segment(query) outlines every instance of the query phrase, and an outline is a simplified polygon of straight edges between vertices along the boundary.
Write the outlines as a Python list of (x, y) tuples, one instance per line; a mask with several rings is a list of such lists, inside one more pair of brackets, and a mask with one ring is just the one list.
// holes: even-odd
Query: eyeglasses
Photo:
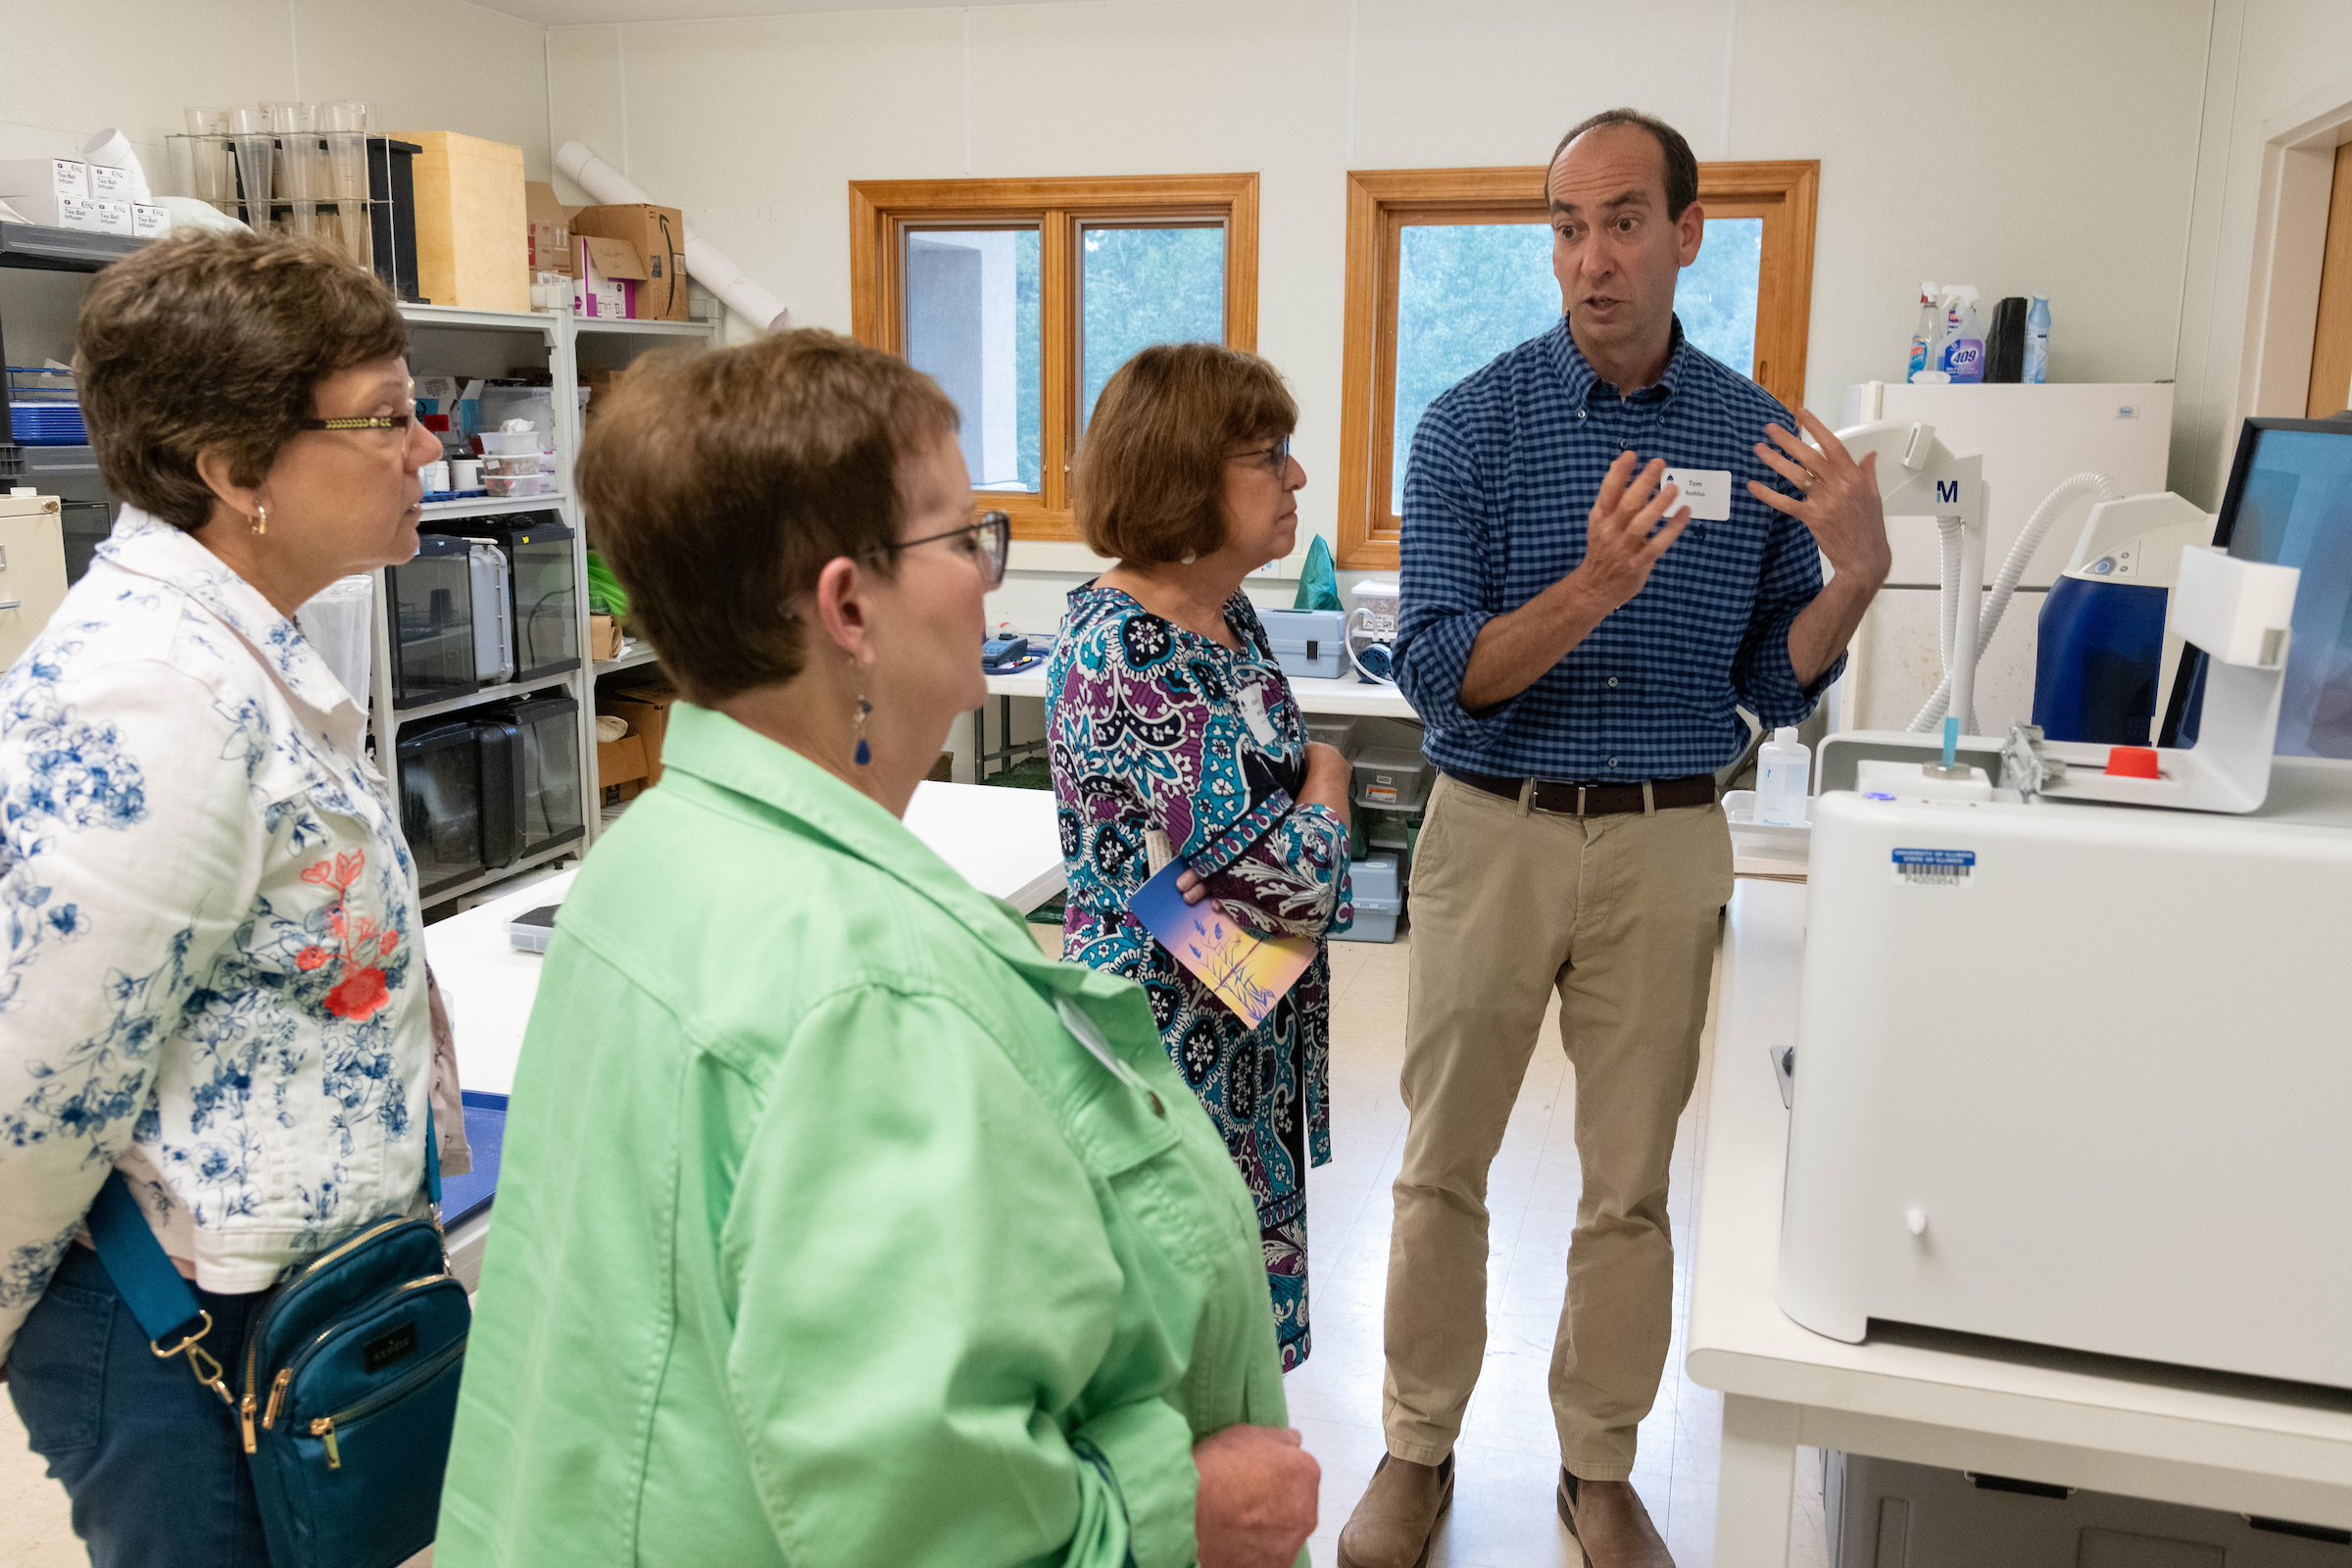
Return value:
[(1270, 446), (1232, 455), (1226, 460), (1231, 462), (1261, 458), (1269, 472), (1279, 477), (1286, 473), (1290, 458), (1291, 437), (1287, 435)]
[(974, 523), (961, 528), (907, 541), (899, 541), (883, 548), (890, 553), (945, 539), (960, 538), (967, 541), (965, 548), (976, 559), (986, 586), (993, 588), (1002, 582), (1008, 556), (1010, 533), (1009, 515), (1002, 511), (992, 511), (985, 514)]
[(415, 416), (403, 414), (326, 418), (313, 418), (300, 421), (297, 427), (304, 430), (334, 431), (375, 431), (406, 430), (412, 425)]

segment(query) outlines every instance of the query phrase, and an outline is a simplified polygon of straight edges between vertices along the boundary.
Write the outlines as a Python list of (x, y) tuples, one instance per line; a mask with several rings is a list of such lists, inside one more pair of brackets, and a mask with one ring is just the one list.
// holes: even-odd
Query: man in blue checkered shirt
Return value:
[[(1451, 1494), (1453, 1443), (1484, 1356), (1489, 1176), (1552, 993), (1575, 1076), (1575, 1129), (1582, 1175), (1548, 1383), (1561, 1450), (1558, 1512), (1597, 1568), (1672, 1563), (1629, 1478), (1668, 1348), (1674, 1277), (1666, 1194), (1677, 1122), (1693, 1084), (1719, 909), (1732, 893), (1731, 845), (1712, 777), (1746, 742), (1738, 704), (1771, 726), (1798, 723), (1830, 681), (1890, 561), (1875, 476), (1807, 414), (1808, 446), (1774, 397), (1688, 342), (1672, 311), (1677, 273), (1696, 259), (1704, 231), (1693, 154), (1671, 126), (1630, 111), (1607, 111), (1568, 132), (1545, 178), (1564, 320), (1449, 389), (1420, 420), (1404, 487), (1398, 682), (1428, 725), (1426, 752), (1440, 771), (1415, 851), (1408, 1039), (1400, 1087), (1411, 1117), (1396, 1200), (1385, 1328), (1387, 1455), (1341, 1538), (1339, 1559), (1349, 1568), (1405, 1568), (1422, 1560)], [(1505, 1203), (1561, 1206), (1565, 1191), (1529, 1191), (1518, 1171)]]

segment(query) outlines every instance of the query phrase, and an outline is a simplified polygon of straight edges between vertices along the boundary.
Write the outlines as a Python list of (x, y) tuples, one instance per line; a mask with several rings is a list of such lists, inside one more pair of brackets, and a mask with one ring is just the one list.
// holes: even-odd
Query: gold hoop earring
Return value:
[(268, 523), (267, 507), (257, 503), (257, 513), (255, 520), (250, 524), (250, 532), (257, 537), (266, 535)]

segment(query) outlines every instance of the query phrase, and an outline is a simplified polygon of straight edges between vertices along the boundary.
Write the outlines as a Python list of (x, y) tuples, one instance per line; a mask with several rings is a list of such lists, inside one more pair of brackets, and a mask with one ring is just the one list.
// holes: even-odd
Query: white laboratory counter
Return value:
[(2178, 1371), (2142, 1379), (2129, 1364), (2050, 1350), (1998, 1358), (1911, 1343), (1843, 1344), (1812, 1333), (1784, 1314), (1776, 1297), (1788, 1126), (1771, 1055), (1794, 1041), (1807, 890), (1803, 884), (1740, 878), (1728, 912), (1707, 1126), (1701, 1157), (1686, 1369), (1694, 1382), (1725, 1393), (1717, 1507), (1716, 1568), (1779, 1568), (1787, 1562), (1796, 1446), (1804, 1445), (2340, 1528), (2352, 1527), (2352, 1395)]
[[(560, 902), (577, 872), (564, 872), (427, 927), (426, 954), (452, 1014), (462, 1082), (467, 1090), (508, 1094), (538, 984), (541, 956), (514, 949), (506, 928), (514, 915)], [(1027, 911), (1061, 890), (1065, 881), (1052, 794), (1042, 791), (925, 782), (919, 786), (905, 818), (907, 827), (979, 889)]]

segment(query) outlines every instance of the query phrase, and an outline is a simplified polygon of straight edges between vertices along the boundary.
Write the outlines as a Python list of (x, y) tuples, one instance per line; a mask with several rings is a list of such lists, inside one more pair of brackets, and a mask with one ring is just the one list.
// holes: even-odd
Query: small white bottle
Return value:
[(1757, 824), (1799, 826), (1808, 824), (1809, 749), (1798, 742), (1795, 727), (1780, 727), (1759, 752), (1754, 816)]

